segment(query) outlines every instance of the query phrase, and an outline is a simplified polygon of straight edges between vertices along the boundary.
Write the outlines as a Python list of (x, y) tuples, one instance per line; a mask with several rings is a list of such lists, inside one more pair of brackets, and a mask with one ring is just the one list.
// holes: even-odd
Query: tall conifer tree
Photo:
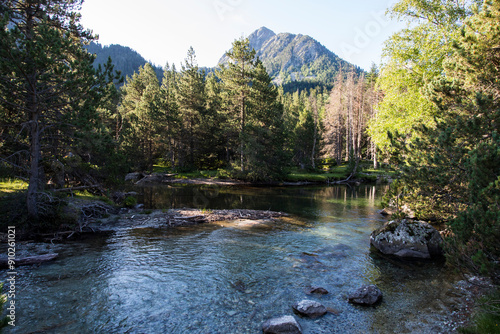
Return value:
[(241, 170), (245, 172), (245, 152), (244, 152), (246, 133), (246, 122), (251, 84), (253, 78), (256, 61), (255, 56), (255, 51), (250, 46), (248, 38), (247, 39), (234, 40), (232, 49), (226, 54), (229, 58), (229, 62), (223, 65), (218, 74), (223, 83), (223, 87), (225, 106), (228, 113), (228, 118), (232, 125), (233, 133), (229, 134), (236, 142), (239, 147), (240, 165)]
[(154, 160), (162, 151), (160, 146), (161, 142), (160, 137), (160, 130), (165, 118), (165, 111), (162, 107), (161, 92), (159, 82), (153, 67), (148, 63), (139, 69), (139, 73), (135, 73), (131, 78), (127, 78), (127, 82), (123, 87), (123, 97), (119, 110), (126, 122), (126, 127), (123, 132), (123, 146), (128, 153), (130, 158), (134, 163), (136, 168), (152, 171)]
[(201, 136), (202, 118), (205, 113), (205, 74), (201, 73), (197, 64), (195, 52), (192, 46), (188, 51), (187, 57), (181, 69), (177, 90), (179, 109), (181, 120), (180, 148), (181, 152), (179, 157), (180, 161), (180, 167), (191, 169), (195, 168), (196, 162), (199, 161), (200, 151), (200, 143), (203, 139)]
[(285, 137), (283, 117), (283, 106), (278, 97), (278, 90), (271, 81), (271, 79), (261, 61), (257, 60), (254, 72), (249, 98), (248, 118), (246, 128), (244, 144), (244, 156), (250, 173), (248, 177), (254, 180), (264, 180), (266, 181), (278, 179), (284, 176), (285, 169), (288, 164), (288, 159), (284, 147), (286, 141)]
[(167, 63), (164, 69), (163, 77), (161, 87), (161, 108), (165, 116), (164, 123), (161, 125), (162, 139), (165, 144), (164, 160), (172, 167), (176, 166), (177, 148), (176, 150), (178, 134), (180, 132), (179, 105), (176, 97), (178, 86), (179, 77), (174, 64), (172, 67)]
[[(1, 2), (0, 35), (0, 111), (8, 123), (8, 131), (17, 132), (20, 151), (30, 152), (27, 157), (29, 168), (15, 164), (28, 173), (29, 185), (27, 193), (27, 207), (29, 216), (35, 221), (40, 217), (39, 201), (46, 182), (44, 166), (49, 160), (56, 161), (64, 151), (61, 140), (68, 131), (74, 130), (74, 120), (84, 111), (90, 118), (95, 111), (104, 79), (100, 80), (92, 65), (94, 57), (85, 51), (82, 45), (94, 39), (90, 32), (83, 29), (80, 24), (78, 11), (82, 2), (77, 0), (7, 0)], [(12, 163), (12, 155), (3, 158)]]

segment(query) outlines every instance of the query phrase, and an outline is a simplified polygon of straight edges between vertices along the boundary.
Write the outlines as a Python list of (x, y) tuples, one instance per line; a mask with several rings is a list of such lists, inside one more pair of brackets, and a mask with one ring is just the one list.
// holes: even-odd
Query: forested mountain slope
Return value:
[[(92, 42), (86, 48), (91, 53), (96, 54), (96, 59), (94, 63), (95, 66), (106, 63), (109, 57), (111, 57), (116, 70), (121, 71), (121, 73), (125, 78), (128, 76), (132, 76), (134, 72), (138, 72), (140, 66), (144, 66), (148, 61), (139, 54), (139, 53), (128, 47), (115, 44), (107, 46)], [(162, 67), (154, 66), (155, 71), (160, 79), (163, 75)]]

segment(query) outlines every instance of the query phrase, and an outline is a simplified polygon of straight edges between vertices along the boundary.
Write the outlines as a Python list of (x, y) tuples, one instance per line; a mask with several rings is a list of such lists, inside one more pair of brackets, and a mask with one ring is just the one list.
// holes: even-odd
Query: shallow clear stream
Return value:
[[(383, 188), (379, 186), (293, 187), (260, 188), (256, 187), (183, 186), (142, 187), (139, 191), (146, 208), (195, 207), (213, 209), (239, 208), (282, 211), (293, 215), (285, 220), (254, 225), (211, 224), (175, 229), (127, 229), (105, 236), (56, 247), (61, 256), (58, 260), (35, 267), (18, 267), (16, 322), (15, 333), (261, 333), (261, 323), (274, 316), (293, 315), (291, 304), (304, 299), (316, 300), (337, 311), (315, 320), (297, 318), (305, 333), (432, 333), (444, 309), (440, 298), (454, 278), (442, 264), (390, 262), (371, 254), (369, 248), (369, 234), (386, 221), (378, 212)], [(350, 305), (345, 295), (364, 284), (377, 284), (384, 294), (384, 300), (378, 307), (366, 308)], [(309, 286), (325, 287), (330, 293), (324, 296), (306, 295)], [(1, 271), (0, 280), (6, 280), (6, 273)]]

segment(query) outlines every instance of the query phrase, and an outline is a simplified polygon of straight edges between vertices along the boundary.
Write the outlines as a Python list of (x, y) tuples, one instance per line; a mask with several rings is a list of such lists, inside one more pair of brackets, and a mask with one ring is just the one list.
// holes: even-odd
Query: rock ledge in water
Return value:
[(443, 252), (441, 247), (442, 239), (438, 231), (428, 223), (404, 219), (400, 221), (391, 221), (387, 223), (381, 228), (373, 232), (370, 237), (370, 243), (383, 254), (392, 255), (403, 258), (415, 258), (428, 259), (442, 256)]
[(263, 333), (268, 334), (302, 334), (302, 330), (300, 326), (296, 320), (293, 316), (282, 316), (284, 317), (275, 318), (268, 320), (264, 323), (262, 327)]

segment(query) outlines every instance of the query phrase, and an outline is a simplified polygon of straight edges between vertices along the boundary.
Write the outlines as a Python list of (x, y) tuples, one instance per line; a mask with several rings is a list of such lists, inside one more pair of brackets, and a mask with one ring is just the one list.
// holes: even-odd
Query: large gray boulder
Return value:
[(282, 316), (284, 317), (270, 319), (265, 322), (262, 327), (263, 333), (268, 334), (302, 334), (302, 330), (300, 326), (296, 320), (293, 316)]
[(293, 310), (298, 314), (302, 316), (313, 318), (321, 317), (327, 313), (327, 310), (325, 306), (318, 302), (310, 300), (302, 300), (292, 306)]
[(370, 243), (378, 250), (382, 253), (387, 255), (391, 255), (402, 258), (413, 258), (428, 259), (442, 257), (443, 253), (441, 246), (443, 240), (438, 231), (428, 223), (403, 219), (388, 222), (381, 228), (373, 232), (370, 237)]
[(383, 295), (381, 291), (377, 286), (373, 285), (366, 285), (368, 286), (363, 286), (356, 290), (350, 293), (348, 297), (349, 302), (354, 304), (370, 306), (374, 305), (381, 300)]

